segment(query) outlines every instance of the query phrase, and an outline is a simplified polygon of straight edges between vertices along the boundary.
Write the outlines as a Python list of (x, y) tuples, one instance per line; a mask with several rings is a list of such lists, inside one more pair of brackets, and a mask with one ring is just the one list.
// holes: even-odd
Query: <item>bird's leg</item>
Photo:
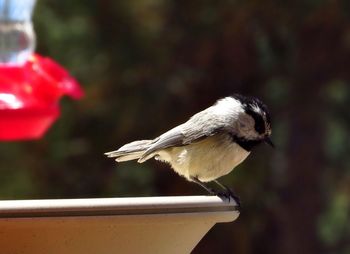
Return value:
[(240, 198), (236, 195), (234, 191), (225, 185), (221, 183), (217, 180), (214, 180), (215, 183), (226, 192), (221, 193), (217, 193), (218, 196), (224, 196), (228, 198), (232, 197), (240, 208), (241, 206)]
[(194, 182), (199, 185), (211, 194), (214, 195), (216, 195), (217, 192), (211, 188), (206, 185), (206, 184), (202, 182), (196, 177), (191, 177), (190, 179)]
[(212, 195), (216, 195), (221, 198), (229, 198), (227, 199), (233, 198), (239, 207), (241, 207), (241, 203), (239, 198), (238, 196), (234, 194), (234, 192), (224, 185), (220, 183), (216, 180), (213, 180), (225, 191), (217, 191), (209, 187), (204, 183), (201, 181), (196, 177), (191, 177), (191, 180), (199, 185), (209, 192)]

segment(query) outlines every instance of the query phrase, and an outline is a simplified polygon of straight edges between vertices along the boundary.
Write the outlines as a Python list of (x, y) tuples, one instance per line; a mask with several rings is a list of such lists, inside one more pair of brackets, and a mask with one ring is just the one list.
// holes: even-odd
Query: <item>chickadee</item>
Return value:
[[(118, 162), (133, 160), (137, 159), (140, 164), (153, 157), (157, 160), (169, 163), (176, 172), (188, 180), (196, 183), (206, 189), (209, 193), (221, 196), (229, 197), (233, 197), (239, 205), (239, 200), (230, 189), (218, 182), (216, 179), (229, 173), (248, 156), (253, 148), (259, 144), (264, 142), (272, 146), (274, 146), (270, 139), (271, 131), (270, 117), (267, 108), (259, 99), (235, 94), (235, 95), (218, 100), (214, 105), (194, 115), (186, 122), (166, 132), (155, 139), (135, 141), (127, 144), (115, 151), (104, 153), (109, 157), (114, 158)], [(224, 191), (215, 191), (205, 184), (211, 181), (215, 181)]]

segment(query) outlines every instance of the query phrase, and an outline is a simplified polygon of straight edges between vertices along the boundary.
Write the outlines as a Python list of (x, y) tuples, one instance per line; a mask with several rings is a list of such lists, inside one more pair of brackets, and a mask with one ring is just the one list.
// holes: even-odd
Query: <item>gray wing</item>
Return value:
[(221, 127), (215, 124), (208, 124), (207, 121), (209, 120), (204, 117), (205, 112), (203, 111), (194, 116), (187, 122), (172, 129), (155, 139), (153, 143), (150, 148), (146, 150), (146, 151), (139, 160), (140, 163), (148, 159), (149, 156), (157, 151), (171, 147), (177, 147), (187, 145), (192, 143), (197, 142), (208, 136), (212, 136), (222, 131)]

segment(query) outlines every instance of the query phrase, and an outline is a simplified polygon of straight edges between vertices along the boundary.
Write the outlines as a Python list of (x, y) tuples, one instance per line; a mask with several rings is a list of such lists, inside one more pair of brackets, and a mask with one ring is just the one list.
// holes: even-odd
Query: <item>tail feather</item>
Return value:
[(132, 160), (139, 159), (143, 154), (150, 146), (152, 144), (153, 140), (141, 140), (139, 141), (135, 141), (127, 144), (123, 146), (117, 150), (105, 153), (106, 156), (111, 158), (115, 158), (116, 161), (119, 162)]

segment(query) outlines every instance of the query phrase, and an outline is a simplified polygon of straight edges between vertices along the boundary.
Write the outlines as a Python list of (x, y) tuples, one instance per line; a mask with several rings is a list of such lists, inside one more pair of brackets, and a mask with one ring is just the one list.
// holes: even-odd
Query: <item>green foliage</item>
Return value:
[(348, 226), (350, 222), (350, 213), (349, 200), (346, 193), (337, 194), (330, 204), (330, 206), (323, 215), (320, 219), (320, 235), (325, 243), (330, 246), (336, 247), (338, 242), (347, 241), (347, 236), (350, 232)]

